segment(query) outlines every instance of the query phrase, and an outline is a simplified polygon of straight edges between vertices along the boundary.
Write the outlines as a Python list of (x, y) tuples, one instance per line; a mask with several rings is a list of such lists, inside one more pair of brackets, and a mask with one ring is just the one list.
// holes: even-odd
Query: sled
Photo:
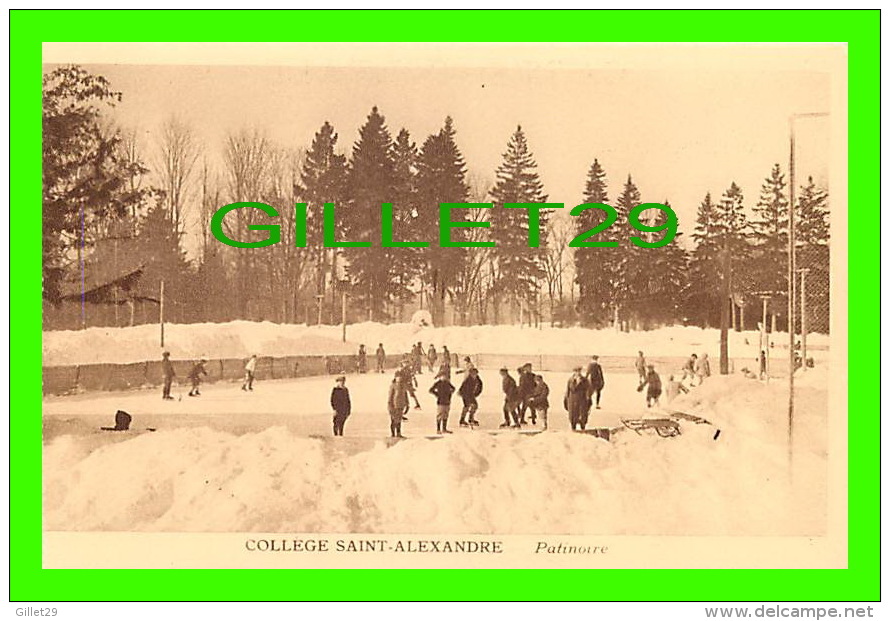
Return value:
[(680, 411), (668, 410), (668, 417), (698, 424), (706, 424), (711, 425), (712, 423), (710, 421), (699, 416)]
[(625, 427), (634, 431), (639, 435), (644, 431), (654, 430), (659, 436), (664, 438), (675, 437), (681, 434), (679, 422), (668, 418), (661, 419), (622, 419), (621, 422)]

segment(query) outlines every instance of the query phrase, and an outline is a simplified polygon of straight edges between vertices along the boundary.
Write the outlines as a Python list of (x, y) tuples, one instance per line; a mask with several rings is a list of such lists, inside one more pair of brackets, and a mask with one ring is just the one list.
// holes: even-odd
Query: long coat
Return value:
[(590, 384), (590, 388), (592, 391), (601, 390), (605, 386), (604, 377), (601, 365), (597, 362), (591, 362), (588, 367), (587, 372), (587, 378)]
[(585, 412), (586, 413), (590, 406), (589, 389), (589, 383), (585, 377), (581, 376), (574, 376), (569, 379), (564, 400), (564, 407), (569, 413), (571, 420), (579, 420)]

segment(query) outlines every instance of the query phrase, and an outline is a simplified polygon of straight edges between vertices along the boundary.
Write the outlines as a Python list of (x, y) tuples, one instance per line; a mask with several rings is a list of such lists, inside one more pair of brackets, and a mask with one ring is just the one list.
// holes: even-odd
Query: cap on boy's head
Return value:
[(583, 369), (579, 366), (573, 368), (573, 372), (580, 373), (582, 370)]
[(502, 373), (507, 373), (510, 371), (505, 367), (501, 367), (499, 371)]
[(597, 355), (592, 355), (592, 359), (594, 360), (598, 360), (599, 358), (599, 356)]
[(164, 351), (162, 355), (164, 357), (168, 357), (170, 356), (170, 352), (168, 351)]
[(650, 364), (646, 366), (648, 367), (647, 368), (651, 370), (654, 370), (654, 365)]
[(339, 383), (340, 382), (345, 382), (346, 379), (345, 376), (338, 376), (335, 381)]

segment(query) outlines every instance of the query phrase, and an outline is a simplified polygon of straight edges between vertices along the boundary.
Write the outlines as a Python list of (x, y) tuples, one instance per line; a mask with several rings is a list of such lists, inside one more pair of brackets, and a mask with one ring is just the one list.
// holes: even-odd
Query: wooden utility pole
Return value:
[(159, 309), (160, 337), (160, 344), (163, 349), (165, 343), (165, 339), (164, 328), (165, 330), (164, 305), (165, 284), (162, 279), (160, 282)]
[(342, 329), (342, 340), (345, 344), (346, 340), (346, 329), (347, 307), (347, 295), (345, 289), (342, 293), (341, 313)]
[(800, 287), (800, 303), (801, 307), (800, 311), (801, 325), (801, 353), (802, 371), (806, 372), (807, 366), (807, 338), (806, 293), (806, 276), (809, 271), (809, 268), (802, 268), (798, 270), (801, 276)]

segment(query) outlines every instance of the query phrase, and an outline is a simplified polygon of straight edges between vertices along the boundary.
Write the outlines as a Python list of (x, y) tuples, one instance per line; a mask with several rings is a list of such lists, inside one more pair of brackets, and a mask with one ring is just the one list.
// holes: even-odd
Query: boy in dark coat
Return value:
[(463, 401), (463, 407), (460, 419), (460, 426), (475, 426), (479, 424), (475, 418), (475, 414), (478, 409), (478, 403), (477, 398), (481, 393), (484, 386), (476, 368), (472, 366), (467, 372), (467, 374), (458, 391)]
[(336, 384), (332, 391), (330, 399), (331, 405), (334, 412), (333, 419), (333, 430), (334, 436), (342, 436), (345, 422), (351, 412), (351, 402), (348, 389), (345, 386), (346, 377), (340, 376), (335, 380)]
[(548, 427), (549, 391), (549, 387), (544, 381), (542, 375), (534, 375), (535, 385), (535, 389), (532, 396), (531, 405), (535, 414), (541, 416), (542, 420), (543, 429), (547, 431)]
[(593, 395), (595, 395), (595, 405), (596, 409), (600, 409), (600, 401), (602, 389), (604, 388), (604, 377), (602, 368), (598, 361), (598, 356), (594, 355), (591, 362), (588, 366), (587, 371), (587, 379), (590, 386), (590, 398), (593, 404)]
[(589, 384), (586, 378), (582, 375), (582, 371), (581, 367), (576, 367), (572, 375), (568, 381), (564, 401), (564, 406), (568, 413), (572, 430), (576, 430), (579, 426), (581, 431), (586, 428), (587, 419), (589, 414), (590, 401), (589, 398)]
[(437, 404), (437, 433), (442, 434), (448, 434), (453, 433), (447, 429), (447, 423), (449, 415), (452, 394), (453, 394), (456, 388), (452, 385), (447, 376), (440, 374), (430, 389), (430, 393), (436, 396)]
[(521, 426), (526, 424), (525, 416), (527, 410), (531, 409), (531, 420), (533, 425), (536, 424), (536, 416), (534, 408), (531, 405), (531, 401), (535, 388), (535, 377), (532, 371), (532, 365), (528, 363), (517, 369), (518, 375), (519, 416), (519, 422)]
[(367, 373), (367, 355), (364, 344), (360, 344), (357, 356), (358, 358), (358, 372), (361, 374)]
[(506, 428), (511, 426), (511, 416), (513, 421), (512, 427), (520, 428), (518, 410), (519, 402), (518, 387), (516, 381), (510, 376), (507, 368), (501, 368), (500, 371), (502, 378), (502, 389), (504, 393), (504, 403), (503, 407), (504, 421), (499, 427)]
[(163, 386), (163, 391), (162, 398), (165, 400), (173, 400), (173, 398), (170, 394), (173, 380), (176, 374), (171, 360), (170, 359), (170, 352), (165, 351), (163, 354), (162, 366), (164, 383)]
[(660, 376), (656, 373), (653, 365), (648, 365), (647, 370), (647, 374), (645, 380), (638, 388), (638, 392), (641, 392), (644, 386), (648, 386), (646, 398), (647, 407), (651, 407), (658, 404), (662, 390), (662, 386)]
[(377, 369), (378, 373), (385, 373), (386, 358), (386, 354), (382, 343), (380, 343), (376, 351)]
[(188, 376), (191, 381), (192, 387), (187, 396), (200, 396), (199, 388), (201, 381), (201, 375), (207, 376), (208, 374), (205, 368), (206, 359), (202, 359), (196, 362), (195, 362)]

